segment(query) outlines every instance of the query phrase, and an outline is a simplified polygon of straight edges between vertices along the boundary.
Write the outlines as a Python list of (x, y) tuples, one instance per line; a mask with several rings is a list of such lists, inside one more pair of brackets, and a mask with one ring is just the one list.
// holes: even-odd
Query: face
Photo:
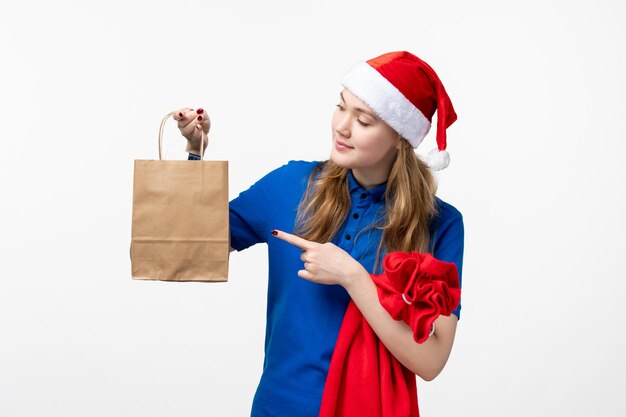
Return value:
[(333, 162), (342, 167), (358, 171), (363, 176), (380, 178), (382, 183), (386, 180), (397, 153), (401, 137), (388, 125), (382, 120), (362, 101), (354, 95), (346, 88), (340, 94), (339, 102), (332, 118), (333, 147), (330, 158)]

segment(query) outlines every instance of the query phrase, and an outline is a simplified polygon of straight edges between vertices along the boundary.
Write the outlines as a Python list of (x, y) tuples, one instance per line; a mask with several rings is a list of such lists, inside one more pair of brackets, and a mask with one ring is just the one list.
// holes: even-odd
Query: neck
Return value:
[(352, 173), (357, 182), (364, 188), (369, 189), (373, 188), (387, 181), (390, 173), (390, 169), (385, 172), (381, 171), (374, 171), (358, 169), (352, 169)]

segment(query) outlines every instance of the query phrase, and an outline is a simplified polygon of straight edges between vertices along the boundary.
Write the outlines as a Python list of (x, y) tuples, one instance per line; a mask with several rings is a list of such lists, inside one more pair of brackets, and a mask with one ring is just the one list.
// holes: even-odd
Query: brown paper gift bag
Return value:
[(172, 114), (168, 114), (163, 120), (159, 132), (159, 160), (135, 160), (134, 172), (131, 251), (132, 279), (151, 280), (216, 282), (227, 281), (228, 275), (229, 245), (228, 184), (228, 161), (201, 161), (162, 160), (163, 125)]

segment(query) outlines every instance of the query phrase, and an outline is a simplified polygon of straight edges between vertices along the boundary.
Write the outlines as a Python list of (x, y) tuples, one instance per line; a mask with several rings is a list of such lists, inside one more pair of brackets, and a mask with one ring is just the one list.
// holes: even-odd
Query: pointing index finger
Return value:
[(315, 243), (299, 237), (295, 235), (285, 232), (277, 230), (272, 230), (272, 235), (297, 247), (301, 249), (306, 250), (311, 249)]

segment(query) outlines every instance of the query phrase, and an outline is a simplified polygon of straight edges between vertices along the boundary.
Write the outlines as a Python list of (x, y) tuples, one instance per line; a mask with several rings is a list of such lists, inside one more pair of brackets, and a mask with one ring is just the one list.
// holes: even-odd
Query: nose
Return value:
[(350, 137), (350, 117), (347, 111), (341, 112), (337, 111), (335, 115), (335, 131), (344, 137)]

